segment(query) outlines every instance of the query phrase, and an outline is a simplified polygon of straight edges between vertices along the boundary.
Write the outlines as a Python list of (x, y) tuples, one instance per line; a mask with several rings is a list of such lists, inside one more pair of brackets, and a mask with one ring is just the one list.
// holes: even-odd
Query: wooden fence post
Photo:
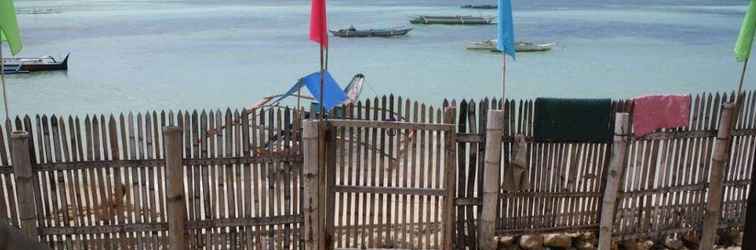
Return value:
[(185, 226), (187, 218), (186, 211), (186, 203), (184, 191), (184, 171), (182, 159), (183, 157), (182, 152), (183, 146), (181, 129), (177, 127), (169, 127), (164, 128), (165, 144), (165, 153), (167, 184), (167, 211), (169, 230), (168, 228), (169, 248), (172, 250), (182, 250), (187, 249), (186, 231)]
[(11, 136), (12, 161), (17, 189), (18, 203), (21, 230), (24, 234), (38, 241), (38, 233), (36, 229), (36, 218), (34, 198), (35, 196), (33, 186), (33, 176), (29, 143), (29, 134), (25, 131), (14, 131)]
[[(452, 129), (446, 132), (445, 141), (445, 168), (446, 182), (445, 186), (446, 190), (446, 194), (443, 215), (443, 240), (441, 249), (446, 250), (451, 250), (453, 246), (453, 241), (455, 233), (455, 228), (456, 218), (455, 214), (456, 184), (456, 126), (453, 126)], [(444, 114), (444, 124), (454, 124), (454, 120), (456, 116), (456, 109), (453, 107), (447, 107)]]
[(303, 194), (304, 206), (304, 222), (305, 226), (304, 231), (305, 250), (315, 250), (319, 249), (321, 236), (321, 219), (319, 207), (320, 199), (320, 188), (319, 163), (320, 147), (318, 138), (319, 134), (319, 125), (318, 121), (312, 120), (305, 120), (303, 123), (303, 133), (302, 137), (303, 143), (303, 169), (305, 190)]
[(735, 105), (731, 103), (727, 103), (723, 105), (723, 110), (720, 119), (716, 142), (709, 175), (708, 194), (705, 216), (704, 215), (703, 229), (699, 249), (702, 250), (709, 250), (713, 249), (715, 236), (719, 227), (721, 216), (721, 209), (723, 194), (723, 173), (729, 160), (731, 143), (731, 131), (733, 123), (733, 113), (735, 110)]
[(320, 214), (324, 217), (324, 232), (323, 243), (324, 245), (322, 249), (326, 250), (330, 250), (334, 248), (335, 227), (335, 195), (334, 188), (336, 184), (336, 158), (337, 156), (336, 129), (327, 121), (321, 125), (323, 133), (321, 133), (323, 142), (324, 148), (322, 151), (325, 154), (320, 159), (322, 162), (321, 166), (323, 167), (320, 172), (323, 179), (321, 179), (325, 185), (320, 185), (324, 188), (320, 195), (325, 198), (323, 200), (323, 205), (325, 209), (321, 210), (324, 214)]
[(505, 110), (489, 110), (487, 116), (485, 155), (485, 167), (483, 177), (482, 212), (478, 225), (479, 227), (478, 233), (480, 249), (485, 250), (495, 250), (497, 247), (497, 243), (494, 238), (495, 234), (497, 204), (500, 184), (499, 180), (501, 169), (502, 140), (505, 118)]
[(624, 171), (629, 141), (630, 126), (628, 113), (617, 113), (615, 119), (615, 125), (614, 138), (608, 172), (606, 175), (606, 185), (603, 197), (600, 221), (598, 250), (607, 250), (611, 249), (611, 240), (617, 197), (621, 179)]
[[(756, 237), (745, 237), (745, 235), (756, 235), (756, 191), (753, 189), (756, 188), (756, 169), (752, 169), (750, 186), (747, 203), (746, 217), (743, 242), (742, 249), (756, 249)], [(756, 158), (756, 151), (755, 154), (750, 157)]]

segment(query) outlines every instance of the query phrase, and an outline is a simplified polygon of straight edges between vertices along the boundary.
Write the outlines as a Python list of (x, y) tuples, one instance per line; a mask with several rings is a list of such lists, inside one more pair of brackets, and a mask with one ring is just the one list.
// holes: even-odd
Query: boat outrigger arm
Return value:
[[(278, 106), (280, 102), (289, 97), (293, 96), (312, 101), (317, 101), (311, 95), (300, 95), (296, 93), (305, 86), (305, 82), (301, 78), (290, 90), (283, 94), (268, 96), (257, 102), (248, 109), (253, 110), (268, 107)], [(357, 102), (361, 93), (365, 82), (364, 74), (358, 73), (352, 79), (348, 85), (343, 90), (347, 98), (341, 105), (348, 104)]]

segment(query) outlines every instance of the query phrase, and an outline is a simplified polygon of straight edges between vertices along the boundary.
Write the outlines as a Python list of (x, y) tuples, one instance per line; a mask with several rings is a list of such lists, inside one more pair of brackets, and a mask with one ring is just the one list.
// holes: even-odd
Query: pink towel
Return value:
[(691, 100), (690, 96), (672, 95), (656, 95), (652, 96), (644, 96), (634, 98), (633, 121), (633, 128), (636, 138), (649, 134), (660, 128), (675, 128), (687, 126), (689, 121)]

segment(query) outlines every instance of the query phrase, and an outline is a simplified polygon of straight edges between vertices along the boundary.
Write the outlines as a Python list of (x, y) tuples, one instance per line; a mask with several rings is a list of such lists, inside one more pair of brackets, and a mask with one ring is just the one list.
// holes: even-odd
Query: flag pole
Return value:
[(749, 59), (749, 57), (746, 57), (743, 63), (742, 69), (741, 73), (737, 90), (735, 94), (735, 98), (734, 102), (735, 106), (735, 112), (732, 121), (734, 127), (736, 125), (739, 118), (741, 100), (740, 96), (741, 96), (742, 87), (743, 85)]
[(321, 41), (320, 50), (320, 87), (319, 108), (320, 115), (319, 117), (322, 121), (325, 116), (324, 111), (324, 105), (323, 101), (324, 99), (323, 97), (325, 93), (324, 89), (324, 70), (325, 72), (324, 63), (324, 47)]
[(505, 54), (502, 50), (502, 100), (503, 104), (506, 100), (505, 101), (506, 95), (506, 53)]
[(744, 61), (741, 73), (737, 90), (736, 95), (736, 104), (739, 104), (740, 94), (742, 90), (743, 85), (745, 76), (747, 69), (749, 58), (748, 56)]
[(5, 66), (2, 51), (2, 41), (0, 38), (0, 80), (2, 83), (2, 91), (3, 97), (4, 107), (6, 122), (9, 121), (9, 117), (10, 117), (9, 113), (8, 102), (6, 87), (7, 86), (5, 80)]

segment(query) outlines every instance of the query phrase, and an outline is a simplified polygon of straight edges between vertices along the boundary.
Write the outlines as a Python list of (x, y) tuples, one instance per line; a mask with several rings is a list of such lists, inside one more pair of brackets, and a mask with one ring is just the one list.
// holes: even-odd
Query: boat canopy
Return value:
[(326, 111), (329, 111), (349, 99), (336, 81), (332, 77), (329, 72), (324, 71), (323, 86), (323, 92), (320, 88), (320, 72), (316, 72), (299, 79), (296, 84), (289, 89), (286, 93), (278, 97), (273, 103), (279, 103), (281, 100), (294, 94), (303, 87), (306, 87), (312, 96), (314, 100), (319, 101), (322, 93), (324, 92), (323, 101), (323, 105)]

